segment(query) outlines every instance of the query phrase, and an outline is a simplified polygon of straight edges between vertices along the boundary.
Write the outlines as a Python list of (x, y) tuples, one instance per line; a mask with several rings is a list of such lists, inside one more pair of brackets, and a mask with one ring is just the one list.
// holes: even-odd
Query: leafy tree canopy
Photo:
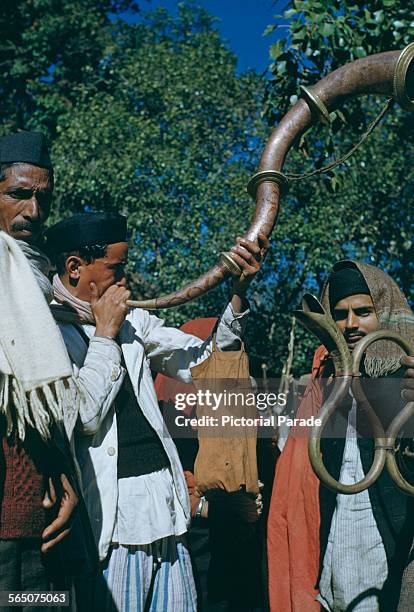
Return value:
[[(136, 2), (108, 0), (17, 0), (5, 0), (0, 7), (1, 132), (17, 128), (40, 129), (49, 132), (56, 169), (56, 191), (52, 221), (82, 210), (119, 210), (128, 215), (131, 232), (130, 270), (136, 297), (151, 297), (168, 292), (195, 278), (216, 262), (220, 251), (228, 248), (247, 227), (254, 207), (244, 190), (269, 132), (260, 115), (261, 109), (270, 127), (279, 120), (298, 94), (299, 83), (311, 84), (344, 62), (369, 53), (404, 46), (412, 35), (413, 14), (403, 3), (370, 1), (348, 5), (331, 0), (291, 2), (284, 16), (276, 19), (277, 28), (283, 26), (283, 37), (270, 45), (272, 77), (266, 86), (254, 72), (237, 76), (234, 59), (214, 28), (214, 20), (204, 11), (184, 2), (176, 18), (162, 10), (142, 15), (135, 25), (121, 20), (123, 10), (139, 10)], [(412, 299), (413, 258), (411, 189), (413, 173), (410, 161), (414, 153), (412, 116), (395, 108), (354, 156), (336, 172), (295, 184), (283, 202), (266, 267), (251, 293), (253, 313), (249, 331), (251, 352), (278, 373), (286, 356), (291, 317), (304, 289), (318, 292), (330, 266), (344, 255), (364, 259), (388, 269)], [(349, 149), (379, 109), (378, 99), (368, 99), (349, 104), (334, 116), (330, 130), (316, 125), (289, 156), (288, 169), (302, 170), (315, 167)], [(226, 300), (227, 288), (223, 286), (197, 302), (166, 314), (169, 323), (178, 324), (193, 317), (217, 314)], [(296, 350), (295, 373), (308, 371), (314, 341), (300, 331)]]
[[(360, 259), (381, 267), (392, 274), (409, 299), (413, 300), (413, 205), (412, 201), (413, 169), (413, 116), (395, 107), (358, 151), (336, 170), (318, 178), (309, 179), (293, 185), (289, 195), (282, 203), (282, 210), (276, 231), (277, 245), (268, 262), (268, 266), (275, 271), (275, 304), (269, 317), (280, 313), (279, 321), (295, 308), (303, 291), (308, 290), (319, 293), (327, 272), (335, 261), (342, 258)], [(277, 123), (300, 93), (299, 84), (312, 85), (328, 73), (345, 63), (372, 53), (402, 48), (414, 38), (414, 14), (410, 4), (388, 0), (345, 3), (334, 0), (295, 1), (289, 3), (283, 16), (277, 16), (266, 32), (282, 33), (281, 37), (270, 45), (271, 75), (265, 97), (264, 114), (270, 125)], [(365, 97), (348, 103), (339, 112), (331, 114), (331, 127), (314, 126), (289, 155), (287, 166), (289, 170), (301, 171), (320, 167), (350, 149), (385, 102), (377, 97)], [(308, 368), (315, 343), (306, 332), (299, 332), (294, 366), (297, 373)], [(285, 347), (287, 336), (285, 323), (281, 335)]]
[(282, 36), (270, 45), (269, 54), (271, 61), (269, 67), (272, 77), (269, 83), (264, 111), (270, 120), (279, 120), (285, 113), (289, 106), (300, 94), (299, 85), (311, 85), (328, 73), (350, 61), (375, 53), (402, 48), (414, 40), (414, 9), (407, 3), (396, 0), (380, 0), (358, 1), (344, 3), (339, 0), (294, 0), (289, 2), (283, 15), (275, 15), (275, 23), (269, 25), (265, 32), (269, 34), (282, 31)]
[[(102, 58), (91, 79), (86, 79), (73, 87), (71, 109), (59, 115), (53, 147), (53, 157), (56, 163), (55, 218), (85, 210), (117, 210), (128, 215), (131, 237), (130, 266), (135, 297), (152, 297), (174, 290), (203, 273), (218, 260), (220, 251), (228, 249), (245, 229), (253, 207), (244, 187), (257, 162), (257, 151), (265, 136), (260, 111), (263, 88), (258, 76), (252, 73), (237, 77), (235, 59), (222, 42), (210, 16), (203, 10), (182, 5), (178, 17), (174, 18), (162, 9), (145, 16), (135, 25), (120, 22), (112, 27), (113, 44)], [(176, 324), (197, 316), (219, 314), (227, 298), (228, 287), (221, 288), (190, 306), (167, 312), (168, 321)]]
[(111, 16), (115, 17), (125, 10), (138, 11), (138, 6), (134, 0), (3, 0), (0, 4), (0, 113), (2, 132), (30, 127), (31, 123), (41, 123), (43, 127), (53, 130), (57, 116), (71, 105), (74, 84), (87, 80), (99, 64), (105, 51), (112, 41), (110, 36)]

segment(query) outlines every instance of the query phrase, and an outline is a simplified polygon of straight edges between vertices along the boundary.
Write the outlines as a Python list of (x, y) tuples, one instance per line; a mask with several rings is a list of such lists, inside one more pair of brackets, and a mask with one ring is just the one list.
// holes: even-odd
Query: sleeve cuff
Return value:
[(89, 343), (89, 350), (95, 353), (99, 353), (100, 358), (107, 360), (111, 360), (117, 364), (120, 364), (122, 355), (120, 347), (114, 339), (108, 337), (98, 336), (92, 336)]
[(250, 308), (244, 311), (239, 313), (235, 313), (230, 302), (225, 309), (222, 316), (221, 321), (224, 325), (230, 329), (236, 336), (240, 337), (244, 331), (247, 321), (247, 316), (250, 312)]
[(247, 309), (242, 312), (238, 313), (235, 313), (233, 308), (231, 302), (229, 302), (228, 306), (231, 314), (233, 318), (237, 319), (241, 319), (250, 313), (250, 306), (249, 302), (247, 302), (249, 305)]

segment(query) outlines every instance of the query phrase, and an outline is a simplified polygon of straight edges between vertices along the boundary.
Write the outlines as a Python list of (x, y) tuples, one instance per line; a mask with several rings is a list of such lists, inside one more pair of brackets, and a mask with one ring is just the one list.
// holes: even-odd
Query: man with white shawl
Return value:
[(49, 214), (53, 189), (53, 169), (43, 134), (21, 132), (0, 138), (0, 254), (0, 430), (2, 438), (0, 455), (0, 591), (26, 591), (68, 588), (67, 575), (71, 565), (93, 562), (93, 549), (85, 544), (90, 536), (79, 540), (85, 521), (85, 512), (80, 523), (79, 509), (74, 513), (75, 507), (79, 504), (76, 473), (69, 448), (69, 443), (77, 417), (78, 394), (72, 376), (72, 368), (60, 334), (48, 307), (54, 293), (47, 277), (50, 263), (37, 245), (43, 225)]

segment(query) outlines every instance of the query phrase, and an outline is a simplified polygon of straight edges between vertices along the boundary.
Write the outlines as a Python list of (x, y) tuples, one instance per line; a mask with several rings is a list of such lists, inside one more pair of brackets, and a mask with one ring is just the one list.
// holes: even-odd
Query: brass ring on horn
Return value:
[(329, 112), (326, 106), (322, 101), (320, 97), (310, 89), (302, 85), (301, 84), (300, 89), (302, 93), (302, 96), (308, 105), (312, 114), (318, 118), (323, 124), (328, 125), (330, 124), (330, 117)]
[(239, 265), (235, 262), (230, 252), (221, 252), (220, 255), (220, 260), (223, 265), (233, 274), (240, 276), (242, 272), (242, 270)]
[(407, 74), (414, 57), (414, 43), (409, 43), (402, 51), (397, 61), (395, 68), (393, 79), (393, 96), (394, 98), (404, 110), (410, 111), (414, 110), (414, 99), (410, 98), (407, 92)]
[(280, 188), (282, 193), (283, 193), (287, 190), (289, 182), (285, 174), (277, 170), (261, 170), (253, 175), (249, 181), (247, 185), (247, 191), (252, 198), (255, 199), (258, 186), (263, 182), (269, 181), (278, 184)]

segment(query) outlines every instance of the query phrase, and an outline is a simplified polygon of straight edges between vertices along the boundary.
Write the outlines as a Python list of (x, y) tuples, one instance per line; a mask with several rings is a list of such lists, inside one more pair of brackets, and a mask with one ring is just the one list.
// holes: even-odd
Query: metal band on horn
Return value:
[[(250, 186), (254, 185), (256, 205), (250, 226), (244, 235), (245, 239), (256, 240), (259, 232), (269, 237), (277, 219), (282, 183), (275, 180), (276, 172), (281, 174), (286, 156), (293, 144), (312, 124), (341, 106), (347, 99), (364, 94), (377, 94), (393, 97), (406, 110), (414, 110), (414, 42), (401, 51), (391, 51), (368, 56), (347, 64), (324, 77), (310, 89), (305, 88), (304, 95), (305, 99), (301, 99), (291, 108), (271, 134), (260, 160), (258, 171), (263, 180), (250, 182)], [(151, 309), (167, 308), (183, 304), (199, 297), (216, 286), (237, 270), (237, 265), (232, 267), (229, 261), (231, 254), (227, 253), (217, 264), (196, 280), (168, 295), (148, 300), (127, 302), (129, 306)], [(266, 171), (268, 176), (264, 178)]]

